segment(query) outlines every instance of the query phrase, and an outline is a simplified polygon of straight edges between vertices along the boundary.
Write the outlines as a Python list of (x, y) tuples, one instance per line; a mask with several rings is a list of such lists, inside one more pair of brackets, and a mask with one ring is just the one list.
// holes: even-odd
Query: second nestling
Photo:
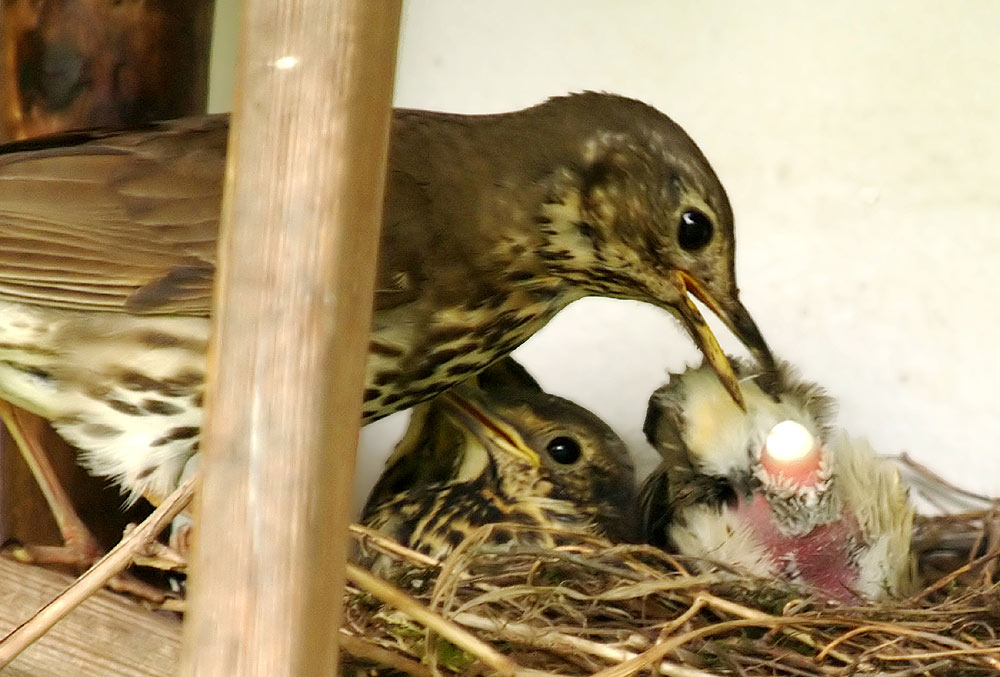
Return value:
[(776, 577), (812, 588), (830, 600), (847, 604), (907, 594), (915, 585), (916, 572), (910, 546), (914, 512), (896, 468), (876, 456), (867, 444), (832, 431), (829, 425), (834, 402), (816, 385), (799, 381), (784, 363), (773, 376), (764, 377), (743, 363), (735, 363), (746, 402), (746, 412), (737, 408), (705, 366), (675, 375), (651, 397), (644, 429), (648, 439), (664, 459), (643, 485), (641, 495), (645, 535), (652, 543), (676, 549), (679, 553), (738, 567), (757, 576)]
[[(414, 549), (440, 559), (481, 528), (496, 524), (488, 539), (496, 544), (515, 540), (553, 547), (574, 532), (603, 536), (615, 542), (635, 539), (636, 483), (632, 464), (625, 443), (599, 418), (576, 404), (544, 392), (533, 378), (511, 358), (502, 359), (474, 378), (414, 410), (408, 429), (368, 499), (361, 522)], [(518, 525), (530, 530), (515, 536)]]

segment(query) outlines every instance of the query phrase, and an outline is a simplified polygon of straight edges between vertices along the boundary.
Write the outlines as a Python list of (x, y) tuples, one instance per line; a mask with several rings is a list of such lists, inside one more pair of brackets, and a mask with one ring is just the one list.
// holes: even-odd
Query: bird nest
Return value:
[[(698, 675), (826, 675), (873, 673), (883, 675), (994, 674), (1000, 671), (1000, 600), (996, 572), (1000, 555), (1000, 508), (995, 504), (980, 509), (919, 518), (913, 545), (931, 574), (927, 587), (908, 598), (869, 606), (835, 606), (794, 587), (718, 567), (705, 571), (699, 564), (646, 546), (613, 544), (590, 536), (558, 534), (565, 545), (553, 550), (529, 545), (499, 546), (491, 544), (487, 528), (440, 562), (401, 547), (370, 531), (354, 530), (362, 552), (375, 551), (395, 564), (375, 595), (371, 585), (347, 587), (343, 640), (345, 674), (475, 675), (479, 674), (624, 676), (633, 674)], [(953, 498), (969, 497), (955, 488)]]

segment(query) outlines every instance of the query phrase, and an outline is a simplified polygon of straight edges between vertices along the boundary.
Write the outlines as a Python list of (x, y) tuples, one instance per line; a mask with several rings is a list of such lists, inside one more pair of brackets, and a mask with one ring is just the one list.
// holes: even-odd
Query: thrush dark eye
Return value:
[(580, 457), (582, 452), (579, 443), (575, 440), (566, 436), (561, 436), (553, 439), (547, 444), (547, 450), (550, 456), (557, 462), (561, 464), (571, 464), (577, 461)]
[(690, 252), (696, 251), (704, 247), (712, 239), (714, 228), (712, 222), (705, 214), (697, 210), (692, 209), (684, 212), (681, 216), (678, 226), (678, 242), (683, 249)]

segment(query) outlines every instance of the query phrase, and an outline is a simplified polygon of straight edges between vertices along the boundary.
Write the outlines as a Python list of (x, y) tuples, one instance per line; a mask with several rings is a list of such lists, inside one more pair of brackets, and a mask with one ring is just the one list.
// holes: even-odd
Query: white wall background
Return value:
[[(741, 2), (717, 0), (548, 0), (465, 1), (413, 0), (405, 5), (396, 90), (396, 105), (463, 112), (514, 110), (572, 90), (606, 90), (642, 99), (672, 116), (698, 141), (727, 187), (737, 216), (737, 272), (745, 301), (774, 350), (841, 400), (840, 424), (886, 453), (906, 451), (966, 488), (1000, 495), (1000, 369), (998, 365), (1000, 272), (1000, 1), (946, 0), (803, 2), (788, 0)], [(647, 398), (669, 371), (699, 359), (693, 346), (666, 312), (628, 302), (587, 299), (571, 306), (515, 354), (549, 390), (582, 403), (606, 419), (630, 444), (645, 471), (655, 458), (640, 433)], [(403, 414), (364, 429), (357, 498), (359, 506), (406, 422)], [(213, 108), (228, 109), (228, 88), (222, 84), (213, 94)], [(215, 66), (225, 72), (233, 50), (220, 42)], [(738, 344), (716, 323), (724, 347), (735, 350)], [(237, 3), (219, 0), (222, 15)]]

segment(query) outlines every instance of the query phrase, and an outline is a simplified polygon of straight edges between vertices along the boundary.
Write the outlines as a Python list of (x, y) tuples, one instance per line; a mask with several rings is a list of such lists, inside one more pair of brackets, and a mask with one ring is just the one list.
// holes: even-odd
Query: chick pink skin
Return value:
[(860, 536), (859, 525), (852, 515), (840, 513), (832, 522), (818, 525), (806, 534), (792, 535), (784, 533), (778, 528), (779, 520), (767, 498), (760, 493), (754, 493), (749, 501), (741, 499), (736, 508), (736, 513), (756, 535), (759, 543), (766, 551), (772, 562), (774, 573), (817, 590), (826, 598), (844, 604), (855, 604), (863, 601), (854, 591), (858, 588), (859, 572), (851, 557), (851, 546)]
[[(827, 494), (832, 491), (830, 466), (826, 461), (826, 449), (802, 428), (804, 438), (799, 441), (811, 440), (813, 444), (789, 454), (774, 453), (769, 447), (770, 436), (760, 448), (758, 462), (762, 488), (748, 497), (739, 497), (734, 512), (757, 536), (758, 542), (770, 560), (775, 573), (815, 589), (831, 600), (846, 604), (858, 603), (862, 599), (854, 592), (858, 587), (859, 572), (851, 556), (851, 548), (861, 537), (857, 519), (840, 505), (823, 511), (817, 507), (829, 502)], [(784, 501), (804, 498), (803, 507), (790, 506), (784, 511), (816, 509), (817, 519), (800, 527), (782, 529), (783, 520), (774, 507)]]

